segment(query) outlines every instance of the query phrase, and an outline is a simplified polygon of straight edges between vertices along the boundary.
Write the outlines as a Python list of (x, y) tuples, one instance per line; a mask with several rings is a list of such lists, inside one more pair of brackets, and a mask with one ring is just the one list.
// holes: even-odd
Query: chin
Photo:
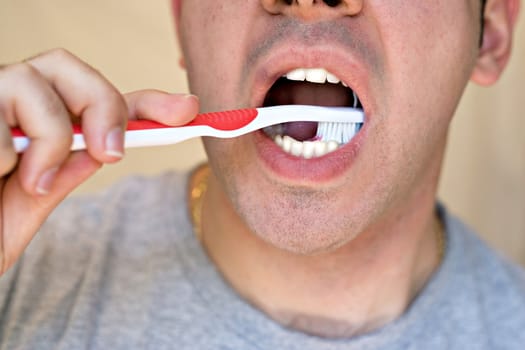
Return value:
[(356, 235), (356, 227), (353, 223), (353, 219), (346, 213), (337, 216), (337, 220), (334, 220), (334, 212), (326, 200), (320, 199), (318, 195), (308, 195), (301, 198), (292, 196), (273, 198), (270, 205), (257, 205), (241, 198), (241, 205), (237, 205), (237, 211), (250, 230), (254, 234), (268, 244), (279, 249), (296, 254), (311, 255), (333, 251), (353, 239)]
[(272, 246), (279, 249), (293, 254), (302, 255), (317, 255), (331, 252), (348, 242), (351, 238), (325, 231), (315, 231), (311, 230), (307, 231), (302, 231), (282, 229), (264, 231), (254, 229), (255, 234), (261, 239)]

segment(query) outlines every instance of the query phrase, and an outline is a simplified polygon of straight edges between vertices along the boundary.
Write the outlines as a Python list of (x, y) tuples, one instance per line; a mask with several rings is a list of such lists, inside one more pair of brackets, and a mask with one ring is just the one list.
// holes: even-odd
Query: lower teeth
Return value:
[(281, 147), (285, 152), (294, 156), (309, 159), (323, 156), (338, 149), (341, 145), (335, 141), (298, 141), (289, 136), (285, 135), (286, 136), (277, 135), (274, 139), (275, 143)]
[(268, 135), (273, 137), (275, 143), (285, 152), (294, 156), (308, 159), (321, 157), (336, 150), (341, 146), (347, 144), (358, 133), (362, 126), (362, 123), (333, 123), (319, 122), (316, 137), (311, 141), (299, 141), (287, 135)]

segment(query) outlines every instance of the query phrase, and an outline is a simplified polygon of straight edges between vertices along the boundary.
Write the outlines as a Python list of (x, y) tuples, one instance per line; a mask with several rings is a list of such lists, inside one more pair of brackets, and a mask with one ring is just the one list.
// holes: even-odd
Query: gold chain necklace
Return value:
[[(188, 197), (189, 209), (193, 226), (194, 233), (199, 241), (202, 241), (202, 209), (204, 196), (207, 190), (210, 171), (208, 164), (203, 164), (196, 168), (190, 176), (188, 190)], [(437, 218), (434, 222), (434, 228), (438, 251), (438, 265), (442, 262), (445, 254), (446, 246), (446, 241), (443, 224), (441, 219)]]
[(188, 191), (188, 198), (189, 208), (194, 232), (198, 240), (202, 241), (202, 209), (204, 196), (207, 190), (210, 170), (207, 164), (203, 164), (196, 168), (190, 176)]
[(438, 252), (438, 266), (442, 263), (445, 255), (447, 242), (446, 241), (446, 237), (444, 229), (444, 226), (441, 217), (437, 216), (434, 221), (435, 222), (434, 227), (435, 234), (437, 242)]

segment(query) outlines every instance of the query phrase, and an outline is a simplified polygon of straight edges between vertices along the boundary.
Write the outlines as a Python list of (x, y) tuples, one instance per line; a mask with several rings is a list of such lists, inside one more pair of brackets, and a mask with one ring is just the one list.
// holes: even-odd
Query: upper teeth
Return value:
[[(333, 74), (322, 68), (298, 68), (291, 71), (284, 75), (288, 80), (299, 81), (307, 81), (312, 83), (323, 84), (327, 83), (337, 84), (341, 83), (344, 87), (348, 87), (348, 85), (340, 80), (338, 77)], [(354, 103), (353, 107), (356, 108), (358, 104), (358, 98), (355, 92), (352, 91), (354, 98)]]
[[(297, 68), (287, 73), (285, 76), (287, 79), (295, 81), (307, 81), (313, 83), (325, 84), (326, 82), (335, 84), (339, 84), (342, 80), (333, 74), (322, 68)], [(343, 82), (343, 86), (348, 86)]]

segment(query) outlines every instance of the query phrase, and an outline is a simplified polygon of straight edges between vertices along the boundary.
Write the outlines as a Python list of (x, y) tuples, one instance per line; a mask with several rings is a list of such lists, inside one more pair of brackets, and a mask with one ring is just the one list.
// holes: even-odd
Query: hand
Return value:
[[(0, 275), (14, 264), (50, 213), (68, 193), (93, 174), (105, 163), (113, 163), (124, 157), (123, 134), (128, 119), (148, 119), (171, 125), (181, 125), (190, 121), (198, 112), (198, 99), (191, 95), (176, 95), (150, 90), (145, 90), (123, 95), (95, 70), (65, 50), (56, 49), (16, 64), (0, 67)], [(15, 153), (12, 142), (10, 127), (20, 127), (31, 140), (29, 148), (21, 156)], [(70, 152), (72, 137), (72, 121), (81, 123), (88, 150), (80, 152)]]

